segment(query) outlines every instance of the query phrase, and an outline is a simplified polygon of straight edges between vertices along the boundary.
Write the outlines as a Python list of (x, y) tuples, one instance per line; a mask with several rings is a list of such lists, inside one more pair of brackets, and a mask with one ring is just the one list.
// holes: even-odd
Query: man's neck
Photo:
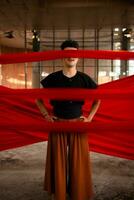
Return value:
[(76, 67), (72, 67), (68, 68), (69, 67), (63, 67), (63, 74), (68, 77), (70, 77), (68, 78), (72, 77), (76, 75), (77, 71)]

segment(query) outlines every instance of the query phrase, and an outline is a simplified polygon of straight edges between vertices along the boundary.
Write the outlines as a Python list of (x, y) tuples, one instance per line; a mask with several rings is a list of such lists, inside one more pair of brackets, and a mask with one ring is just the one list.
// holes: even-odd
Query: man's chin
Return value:
[(68, 63), (70, 62), (67, 63), (68, 67), (75, 67), (76, 65), (77, 64), (73, 62), (71, 63), (72, 62)]
[(71, 68), (75, 67), (75, 65), (66, 65), (70, 68)]

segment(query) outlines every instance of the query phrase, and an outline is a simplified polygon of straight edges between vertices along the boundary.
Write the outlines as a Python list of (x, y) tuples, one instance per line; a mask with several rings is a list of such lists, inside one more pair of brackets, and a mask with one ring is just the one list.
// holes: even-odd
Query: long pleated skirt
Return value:
[(45, 179), (44, 188), (48, 193), (50, 195), (54, 194), (54, 200), (66, 200), (66, 195), (68, 194), (69, 195), (71, 200), (87, 200), (91, 199), (93, 193), (92, 188), (90, 158), (89, 158), (88, 135), (83, 133), (65, 133), (62, 132), (58, 133), (50, 133), (49, 136), (48, 142), (47, 153), (45, 173)]

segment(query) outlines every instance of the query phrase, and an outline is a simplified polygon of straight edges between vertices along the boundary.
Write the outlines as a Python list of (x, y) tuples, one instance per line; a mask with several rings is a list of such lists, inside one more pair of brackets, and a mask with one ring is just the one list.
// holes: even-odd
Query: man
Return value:
[[(54, 200), (66, 200), (66, 193), (70, 194), (69, 195), (71, 200), (89, 200), (92, 196), (92, 187), (90, 167), (90, 163), (88, 149), (88, 133), (78, 133), (80, 132), (72, 133), (59, 132), (55, 133), (51, 133), (49, 134), (47, 154), (46, 164), (45, 179), (45, 189), (49, 194), (53, 194)], [(44, 88), (86, 88), (93, 89), (97, 88), (97, 84), (87, 75), (81, 72), (77, 71), (76, 66), (78, 62), (78, 58), (64, 58), (62, 62), (63, 62), (63, 70), (55, 72), (49, 75), (44, 79), (41, 82)], [(88, 117), (83, 116), (82, 111), (82, 106), (85, 101), (53, 100), (50, 101), (53, 107), (53, 112), (54, 116), (50, 116), (45, 107), (42, 100), (38, 99), (37, 104), (41, 112), (47, 121), (53, 121), (55, 120), (60, 121), (78, 121), (83, 120), (83, 122), (91, 122), (100, 105), (100, 100), (94, 100), (94, 101), (90, 110)], [(62, 43), (61, 48), (63, 50), (76, 50), (80, 47), (77, 42), (72, 40), (67, 40)]]

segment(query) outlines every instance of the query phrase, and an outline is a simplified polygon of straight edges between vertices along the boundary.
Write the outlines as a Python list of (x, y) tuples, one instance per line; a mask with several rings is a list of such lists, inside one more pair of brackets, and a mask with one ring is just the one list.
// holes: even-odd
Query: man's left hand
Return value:
[(80, 119), (81, 121), (86, 122), (91, 122), (92, 120), (92, 118), (83, 116), (81, 116)]

